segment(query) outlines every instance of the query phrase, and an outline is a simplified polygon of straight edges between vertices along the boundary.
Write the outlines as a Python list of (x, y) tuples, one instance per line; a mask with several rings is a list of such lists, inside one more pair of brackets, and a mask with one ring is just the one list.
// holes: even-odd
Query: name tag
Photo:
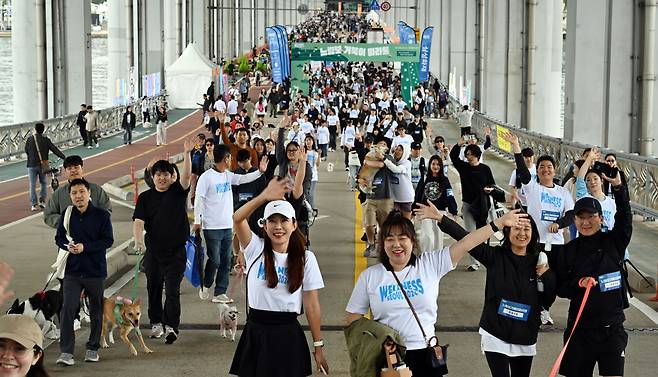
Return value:
[(620, 271), (616, 271), (606, 274), (602, 275), (598, 277), (598, 281), (601, 292), (606, 292), (616, 290), (621, 288), (622, 281), (622, 277)]
[(420, 179), (420, 176), (412, 176), (411, 179), (412, 183), (419, 183)]
[(498, 314), (503, 316), (517, 320), (523, 321), (527, 321), (528, 319), (531, 308), (529, 305), (518, 303), (504, 299), (502, 299), (498, 309)]
[(541, 215), (541, 220), (543, 221), (547, 221), (552, 222), (558, 220), (560, 217), (560, 212), (554, 211), (542, 210)]
[(240, 202), (244, 202), (248, 201), (253, 197), (253, 193), (239, 193), (238, 195), (238, 199)]
[(383, 179), (381, 178), (375, 178), (372, 183), (372, 185), (377, 186), (382, 184), (383, 183)]

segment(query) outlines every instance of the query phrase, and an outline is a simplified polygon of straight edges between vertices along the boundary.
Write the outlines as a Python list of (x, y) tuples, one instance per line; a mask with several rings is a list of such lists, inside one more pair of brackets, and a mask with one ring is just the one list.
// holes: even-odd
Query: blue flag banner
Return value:
[(285, 27), (280, 25), (273, 26), (278, 30), (280, 39), (280, 49), (281, 53), (280, 53), (282, 61), (283, 69), (283, 78), (285, 79), (289, 77), (291, 72), (290, 56), (290, 52), (287, 32)]
[(430, 61), (431, 47), (433, 31), (434, 27), (426, 27), (421, 36), (420, 51), (419, 74), (419, 80), (422, 82), (428, 81), (429, 77)]
[(283, 83), (283, 71), (280, 47), (278, 33), (276, 29), (271, 27), (266, 27), (266, 33), (268, 40), (268, 45), (270, 53), (271, 66), (272, 72), (272, 81), (279, 83)]
[(398, 33), (400, 37), (400, 44), (415, 44), (416, 42), (415, 30), (403, 21), (399, 21), (398, 26)]

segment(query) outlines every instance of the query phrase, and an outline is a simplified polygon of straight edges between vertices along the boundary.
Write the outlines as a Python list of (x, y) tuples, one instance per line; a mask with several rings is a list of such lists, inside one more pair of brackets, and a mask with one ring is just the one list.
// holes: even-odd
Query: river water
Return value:
[[(11, 38), (5, 37), (0, 37), (0, 125), (13, 124), (13, 102), (12, 61)], [(107, 69), (108, 61), (107, 38), (92, 38), (92, 98), (94, 107), (100, 109), (107, 107), (110, 101), (107, 100)]]

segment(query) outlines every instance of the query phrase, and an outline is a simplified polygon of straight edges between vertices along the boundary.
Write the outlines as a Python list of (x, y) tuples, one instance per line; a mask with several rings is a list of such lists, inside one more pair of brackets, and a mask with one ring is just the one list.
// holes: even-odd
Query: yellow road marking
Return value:
[(367, 258), (363, 256), (365, 249), (365, 244), (360, 241), (361, 236), (363, 231), (362, 228), (362, 217), (363, 219), (362, 207), (358, 198), (358, 192), (354, 195), (355, 203), (355, 214), (354, 237), (354, 284), (358, 279), (358, 278), (363, 271), (367, 268)]
[[(158, 149), (164, 148), (166, 146), (158, 146), (148, 150), (139, 154), (133, 156), (113, 163), (108, 165), (85, 173), (85, 175), (90, 175), (94, 173), (102, 171), (106, 169), (117, 165), (148, 154)], [(29, 191), (22, 192), (0, 198), (0, 202), (15, 198), (29, 193)], [(198, 127), (193, 130), (174, 140), (173, 143), (180, 141), (198, 132)], [(182, 121), (192, 115), (197, 113), (196, 111), (180, 119), (178, 122)], [(172, 126), (177, 123), (176, 121)]]

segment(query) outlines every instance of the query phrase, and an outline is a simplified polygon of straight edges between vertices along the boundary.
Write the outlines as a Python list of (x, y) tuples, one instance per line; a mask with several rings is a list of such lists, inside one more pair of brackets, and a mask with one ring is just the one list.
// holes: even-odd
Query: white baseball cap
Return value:
[(275, 214), (279, 214), (289, 219), (295, 219), (295, 211), (291, 204), (287, 201), (283, 200), (276, 200), (268, 203), (265, 208), (263, 218), (259, 220), (259, 225), (262, 227), (267, 219)]

